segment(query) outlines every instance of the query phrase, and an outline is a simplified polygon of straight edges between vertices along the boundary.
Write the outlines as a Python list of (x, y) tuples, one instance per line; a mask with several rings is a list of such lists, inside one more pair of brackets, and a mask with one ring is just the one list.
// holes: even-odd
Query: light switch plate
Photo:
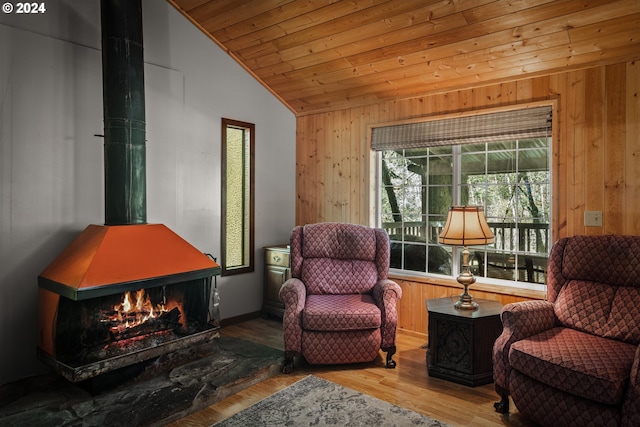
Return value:
[(602, 226), (602, 212), (600, 211), (585, 211), (584, 214), (584, 222), (585, 226), (599, 227)]

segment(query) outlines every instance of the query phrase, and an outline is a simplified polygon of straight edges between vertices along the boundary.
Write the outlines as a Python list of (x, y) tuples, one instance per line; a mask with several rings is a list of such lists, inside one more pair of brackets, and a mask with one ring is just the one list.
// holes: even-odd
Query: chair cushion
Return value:
[(364, 294), (372, 291), (378, 277), (377, 269), (374, 262), (355, 259), (351, 260), (324, 258), (309, 258), (304, 261), (302, 268), (301, 279), (305, 284), (308, 294)]
[(620, 286), (616, 287), (605, 284), (580, 280), (570, 280), (560, 291), (554, 306), (554, 311), (561, 325), (593, 334), (626, 342), (635, 345), (640, 344), (640, 308), (637, 302), (640, 301), (640, 288)]
[(349, 295), (307, 295), (305, 306), (302, 316), (302, 325), (304, 330), (329, 331), (338, 331), (380, 328), (381, 324), (381, 312), (370, 294), (351, 294)]
[(330, 223), (318, 223), (304, 225), (304, 237), (302, 243), (302, 254), (304, 258), (356, 259), (366, 261), (375, 261), (377, 248), (376, 233), (373, 228), (352, 224)]
[(557, 327), (512, 344), (509, 354), (509, 362), (513, 368), (540, 382), (572, 394), (606, 404), (614, 405), (620, 403), (628, 380), (636, 349), (633, 345), (588, 334), (568, 328)]
[(581, 280), (571, 280), (562, 288), (554, 305), (554, 311), (561, 325), (599, 336), (604, 336), (608, 319), (611, 311), (611, 304), (616, 292), (616, 287), (607, 284)]
[(619, 287), (613, 300), (610, 314), (605, 329), (604, 337), (615, 339), (635, 345), (640, 344), (640, 307), (638, 303), (640, 300), (640, 288), (624, 287)]
[(640, 262), (640, 239), (636, 236), (610, 235), (600, 236), (575, 236), (568, 238), (562, 256), (561, 270), (563, 278), (570, 279), (604, 283), (614, 286), (624, 286), (640, 288), (640, 271), (637, 267)]

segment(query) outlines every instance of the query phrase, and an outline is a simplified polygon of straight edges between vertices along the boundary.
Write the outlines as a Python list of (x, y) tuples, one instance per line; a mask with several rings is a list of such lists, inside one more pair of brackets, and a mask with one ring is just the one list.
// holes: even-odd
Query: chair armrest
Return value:
[(509, 335), (513, 342), (535, 335), (545, 330), (552, 329), (555, 325), (555, 320), (554, 305), (548, 301), (538, 300), (515, 303), (511, 303), (504, 306), (501, 312), (501, 319), (503, 326), (503, 331), (502, 335)]
[(279, 294), (280, 301), (287, 307), (297, 308), (299, 312), (303, 310), (306, 297), (306, 288), (301, 280), (296, 278), (289, 278), (281, 287)]
[(305, 306), (306, 296), (306, 288), (301, 280), (294, 278), (289, 278), (282, 286), (279, 292), (280, 301), (285, 305), (285, 311), (283, 317), (284, 338), (285, 346), (285, 352), (301, 352), (302, 322), (302, 312)]
[(624, 399), (622, 409), (621, 426), (629, 427), (640, 425), (640, 344), (636, 349), (635, 357), (632, 366), (630, 374), (630, 378), (627, 392)]
[(377, 281), (373, 289), (373, 297), (381, 311), (381, 333), (382, 339), (381, 348), (386, 351), (388, 349), (395, 348), (395, 342), (398, 318), (396, 306), (397, 301), (402, 297), (402, 289), (397, 283), (389, 279), (382, 279)]
[(402, 296), (402, 290), (400, 286), (394, 281), (389, 279), (381, 279), (376, 282), (373, 289), (373, 296), (375, 300), (378, 305), (386, 298), (391, 298), (395, 300), (399, 300)]
[(504, 396), (509, 394), (508, 380), (511, 369), (508, 359), (511, 344), (515, 342), (534, 335), (545, 330), (552, 328), (555, 324), (554, 306), (551, 302), (539, 300), (506, 304), (501, 311), (501, 319), (503, 326), (503, 330), (500, 336), (496, 339), (493, 349), (493, 372), (495, 388), (499, 395)]

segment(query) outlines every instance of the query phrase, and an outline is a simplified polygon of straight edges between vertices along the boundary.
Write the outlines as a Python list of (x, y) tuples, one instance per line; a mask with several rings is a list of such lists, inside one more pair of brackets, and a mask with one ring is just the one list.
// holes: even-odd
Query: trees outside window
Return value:
[(551, 191), (551, 137), (536, 138), (404, 149), (380, 150), (380, 185), (381, 193), (379, 211), (381, 225), (389, 233), (392, 245), (391, 268), (410, 272), (457, 276), (460, 257), (457, 248), (438, 244), (437, 240), (446, 219), (450, 205), (476, 205), (483, 206), (489, 224), (496, 237), (495, 243), (486, 247), (471, 247), (471, 267), (474, 275), (485, 278), (537, 284), (544, 284), (546, 267), (550, 245)]

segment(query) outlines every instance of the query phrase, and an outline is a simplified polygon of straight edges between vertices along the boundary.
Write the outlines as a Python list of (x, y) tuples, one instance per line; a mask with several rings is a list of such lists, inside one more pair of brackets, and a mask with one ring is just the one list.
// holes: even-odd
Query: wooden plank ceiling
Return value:
[(640, 59), (640, 0), (293, 0), (167, 0), (173, 5), (298, 115), (342, 109), (357, 106), (514, 80), (527, 76), (549, 74), (593, 66)]

